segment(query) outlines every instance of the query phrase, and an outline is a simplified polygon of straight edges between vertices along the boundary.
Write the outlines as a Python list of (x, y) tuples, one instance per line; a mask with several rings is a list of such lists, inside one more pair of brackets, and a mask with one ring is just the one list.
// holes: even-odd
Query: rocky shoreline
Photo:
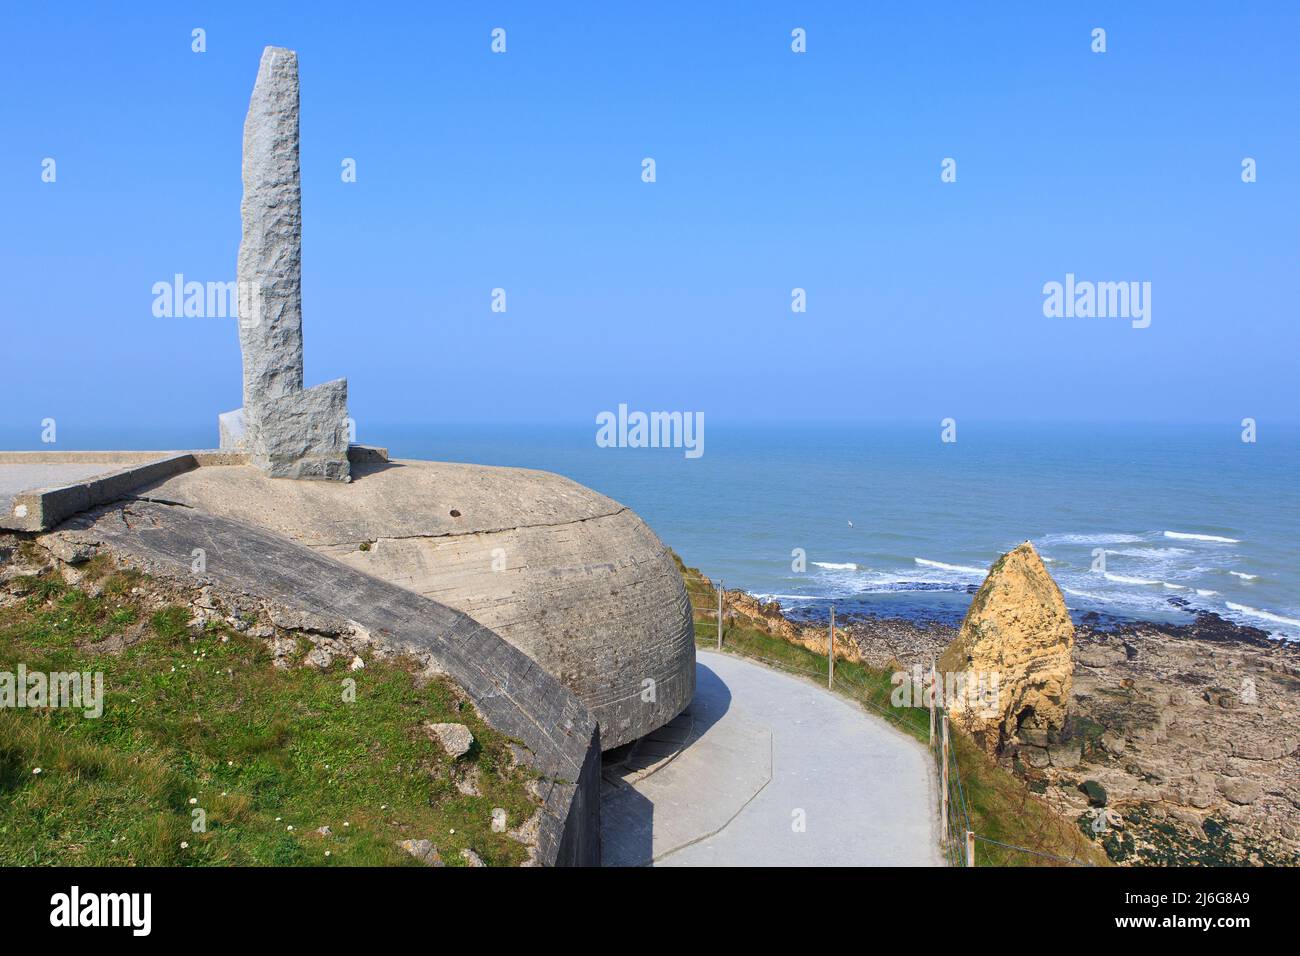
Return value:
[[(1184, 625), (1084, 616), (1076, 622), (1068, 719), (1061, 731), (1011, 742), (996, 757), (1054, 809), (1099, 843), (1115, 863), (1130, 865), (1295, 865), (1300, 862), (1300, 647), (1206, 611)], [(837, 639), (847, 638), (844, 655), (878, 668), (904, 670), (936, 662), (960, 630), (951, 624), (842, 613), (837, 615)], [(808, 615), (788, 616), (777, 602), (764, 603), (743, 592), (727, 592), (727, 606), (786, 638), (824, 650), (826, 625)]]

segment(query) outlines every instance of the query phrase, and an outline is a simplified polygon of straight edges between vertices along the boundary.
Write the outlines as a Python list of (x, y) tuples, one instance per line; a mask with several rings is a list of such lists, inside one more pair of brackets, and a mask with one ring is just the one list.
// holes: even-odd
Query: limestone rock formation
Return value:
[(1104, 629), (1078, 628), (1070, 719), (1074, 742), (1082, 747), (1082, 759), (1074, 769), (1047, 764), (1024, 774), (1066, 819), (1076, 820), (1089, 811), (1087, 795), (1077, 786), (1080, 780), (1095, 780), (1107, 793), (1106, 809), (1119, 812), (1103, 832), (1088, 830), (1116, 863), (1151, 865), (1294, 865), (1300, 858), (1300, 647), (1202, 613), (1192, 625), (1132, 621)]
[(446, 866), (442, 861), (438, 849), (431, 841), (422, 839), (417, 840), (407, 839), (399, 842), (399, 847), (414, 857), (425, 866), (438, 867)]
[(438, 740), (446, 754), (454, 759), (461, 757), (469, 751), (475, 741), (468, 727), (459, 723), (434, 723), (425, 725), (431, 735)]
[(1013, 738), (1030, 737), (1044, 745), (1048, 734), (1063, 727), (1071, 690), (1074, 629), (1061, 593), (1031, 543), (1025, 542), (996, 561), (974, 598), (956, 638), (941, 656), (938, 668), (941, 676), (963, 674), (967, 687), (997, 688), (980, 701), (971, 693), (955, 695), (949, 701), (950, 720), (968, 733), (988, 752), (997, 752)]
[(247, 451), (251, 462), (272, 477), (349, 480), (346, 382), (341, 379), (308, 389), (303, 388), (303, 343), (301, 301), (301, 197), (299, 167), (299, 92), (296, 53), (268, 46), (263, 53), (244, 128), (243, 161), (242, 238), (238, 256), (239, 332), (243, 366), (243, 408), (219, 417), (220, 448)]

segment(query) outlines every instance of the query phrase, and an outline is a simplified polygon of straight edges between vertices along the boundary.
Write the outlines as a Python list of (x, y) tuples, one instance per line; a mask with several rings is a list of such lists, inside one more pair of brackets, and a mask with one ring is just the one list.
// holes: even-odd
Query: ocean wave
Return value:
[(967, 566), (955, 565), (946, 563), (917, 557), (913, 559), (917, 565), (925, 567), (962, 573), (982, 575), (986, 574), (986, 569)]
[(1164, 530), (1163, 535), (1168, 538), (1182, 540), (1192, 540), (1219, 543), (1236, 544), (1241, 540), (1222, 536), (1194, 533), (1189, 533)]
[(1139, 543), (1144, 540), (1140, 535), (1125, 533), (1092, 533), (1084, 534), (1062, 533), (1046, 535), (1038, 541), (1042, 544), (1071, 544), (1094, 545)]
[(1164, 584), (1162, 581), (1132, 577), (1116, 574), (1109, 572), (1104, 572), (1104, 577), (1108, 580), (1118, 583), (1136, 585), (1150, 586)]
[(1258, 579), (1260, 575), (1236, 571), (1229, 571), (1228, 573), (1244, 581), (1253, 581)]
[(858, 565), (854, 563), (843, 563), (821, 562), (811, 562), (814, 566), (829, 570), (858, 570)]
[(1291, 618), (1228, 601), (1224, 603), (1228, 608), (1241, 614), (1278, 624), (1300, 628), (1300, 620)]
[(1188, 549), (1172, 547), (1166, 548), (1152, 547), (1150, 548), (1106, 549), (1105, 553), (1109, 555), (1153, 559), (1164, 559), (1188, 555), (1194, 553)]
[(1212, 590), (1196, 588), (1196, 594), (1201, 597), (1212, 597), (1219, 596), (1220, 592)]
[(921, 575), (904, 571), (879, 571), (857, 576), (852, 585), (854, 593), (887, 593), (919, 590), (964, 592), (972, 583), (966, 577), (958, 580), (951, 575), (936, 574), (932, 576)]
[(1080, 610), (1102, 610), (1107, 613), (1129, 615), (1139, 617), (1153, 616), (1157, 619), (1165, 619), (1180, 612), (1169, 605), (1168, 600), (1162, 591), (1146, 588), (1120, 588), (1101, 590), (1091, 590), (1070, 586), (1066, 583), (1060, 583), (1061, 591), (1068, 596), (1067, 607)]

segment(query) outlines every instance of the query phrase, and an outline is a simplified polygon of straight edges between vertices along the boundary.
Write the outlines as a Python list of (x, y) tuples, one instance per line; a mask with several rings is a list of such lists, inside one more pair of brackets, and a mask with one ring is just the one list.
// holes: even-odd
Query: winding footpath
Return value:
[(648, 739), (637, 766), (606, 769), (602, 801), (602, 836), (604, 865), (772, 866), (941, 865), (936, 814), (937, 785), (933, 765), (924, 746), (852, 702), (808, 681), (732, 655), (699, 651), (696, 696), (686, 717), (677, 721), (681, 741)]

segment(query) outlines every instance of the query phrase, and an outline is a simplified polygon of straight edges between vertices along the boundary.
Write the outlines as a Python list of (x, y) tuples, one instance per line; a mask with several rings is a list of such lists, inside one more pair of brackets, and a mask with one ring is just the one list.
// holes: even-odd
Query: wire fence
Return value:
[[(935, 671), (932, 663), (928, 685), (912, 687), (913, 699), (924, 701), (927, 707), (886, 707), (893, 684), (867, 681), (853, 671), (831, 664), (835, 643), (833, 624), (828, 635), (826, 659), (817, 667), (807, 662), (805, 654), (780, 659), (756, 653), (752, 647), (734, 651), (725, 641), (727, 626), (723, 599), (725, 594), (720, 581), (715, 586), (687, 588), (697, 625), (706, 624), (705, 640), (714, 639), (719, 650), (729, 651), (790, 673), (826, 681), (830, 689), (844, 693), (905, 732), (925, 739), (927, 734), (940, 785), (940, 851), (949, 866), (1016, 865), (1018, 854), (1063, 865), (1088, 866), (1088, 861), (1012, 844), (975, 832), (971, 808), (958, 761), (955, 731), (950, 728), (949, 716), (935, 692)], [(790, 644), (805, 653), (806, 647)]]

